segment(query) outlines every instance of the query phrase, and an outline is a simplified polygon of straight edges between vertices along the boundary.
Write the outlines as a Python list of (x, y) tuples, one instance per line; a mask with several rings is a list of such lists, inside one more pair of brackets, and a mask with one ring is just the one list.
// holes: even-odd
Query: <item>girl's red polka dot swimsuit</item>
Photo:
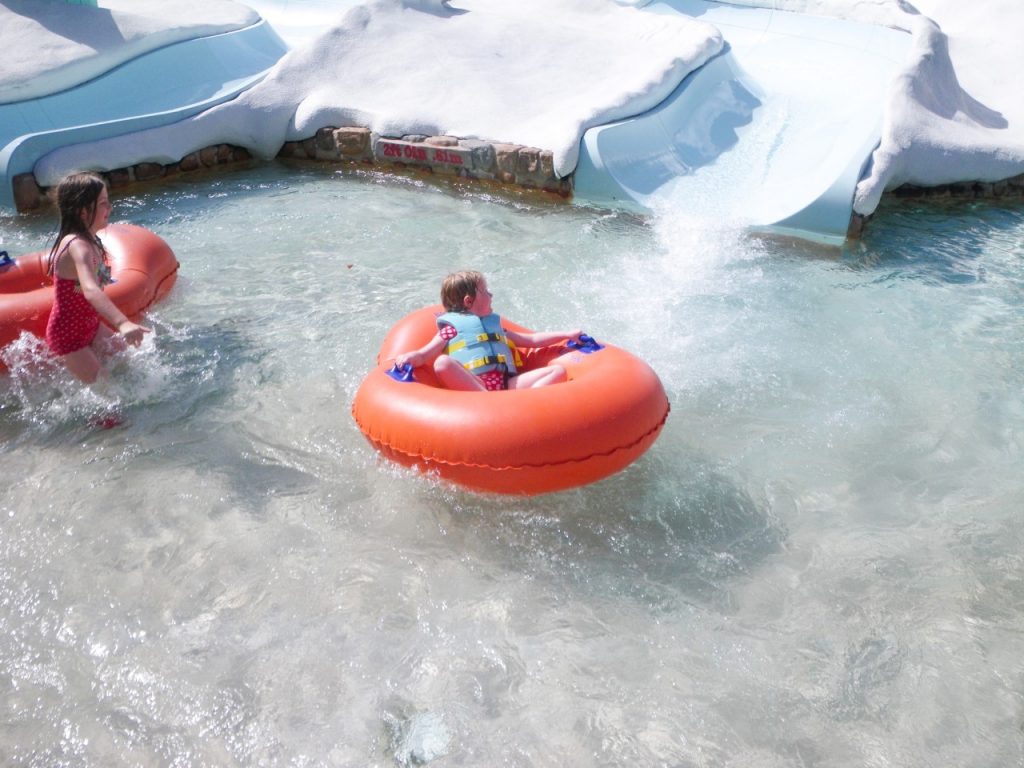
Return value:
[[(100, 316), (82, 293), (78, 280), (55, 277), (54, 300), (46, 330), (46, 342), (53, 354), (59, 357), (82, 349), (91, 344), (99, 328)], [(101, 257), (97, 272), (98, 281), (101, 287), (113, 282), (106, 264)]]

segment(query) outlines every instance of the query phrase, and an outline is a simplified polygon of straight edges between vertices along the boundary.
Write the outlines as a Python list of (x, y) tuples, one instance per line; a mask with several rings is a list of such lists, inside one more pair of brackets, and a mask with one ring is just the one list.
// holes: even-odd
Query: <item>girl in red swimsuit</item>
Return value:
[[(510, 377), (498, 371), (489, 371), (482, 374), (471, 372), (449, 355), (443, 354), (449, 342), (457, 334), (451, 325), (440, 327), (438, 333), (420, 349), (398, 355), (395, 362), (400, 367), (409, 362), (414, 367), (433, 361), (433, 368), (443, 386), (453, 390), (486, 391), (523, 389), (541, 387), (566, 381), (566, 371), (561, 365), (555, 364), (532, 370)], [(467, 313), (485, 317), (492, 313), (492, 294), (488, 289), (485, 277), (477, 271), (464, 271), (448, 275), (442, 283), (441, 299), (446, 311)], [(502, 328), (506, 338), (518, 347), (529, 348), (541, 347), (572, 339), (579, 339), (581, 330), (525, 333)]]
[[(103, 286), (111, 282), (105, 251), (96, 234), (107, 225), (111, 208), (105, 183), (98, 175), (85, 173), (68, 176), (57, 187), (57, 203), (60, 215), (60, 229), (49, 256), (49, 272), (55, 280), (54, 300), (46, 331), (46, 341), (52, 352), (59, 357), (70, 372), (87, 384), (95, 382), (102, 370), (101, 359), (114, 338), (136, 347), (150, 330), (129, 320), (103, 292)], [(100, 322), (101, 318), (118, 330), (120, 337), (116, 337), (112, 330)]]

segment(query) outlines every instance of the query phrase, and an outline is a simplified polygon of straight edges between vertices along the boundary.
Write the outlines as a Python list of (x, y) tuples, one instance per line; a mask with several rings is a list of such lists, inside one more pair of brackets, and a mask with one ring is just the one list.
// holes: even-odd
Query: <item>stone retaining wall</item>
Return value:
[[(119, 190), (136, 183), (143, 183), (210, 168), (238, 165), (252, 160), (252, 156), (245, 148), (224, 144), (219, 144), (191, 153), (175, 163), (167, 164), (148, 162), (101, 173), (112, 190)], [(30, 172), (14, 177), (13, 190), (16, 207), (20, 213), (47, 208), (52, 205), (48, 189), (41, 187)]]
[(445, 136), (408, 135), (400, 137), (380, 137), (362, 127), (327, 127), (319, 130), (313, 137), (300, 141), (285, 143), (278, 157), (310, 159), (322, 161), (367, 163), (383, 168), (416, 169), (444, 176), (491, 181), (529, 190), (538, 190), (568, 198), (572, 193), (571, 178), (558, 179), (554, 172), (553, 155), (550, 151), (516, 144), (499, 143)]
[[(412, 169), (444, 176), (491, 182), (520, 189), (541, 191), (567, 199), (572, 193), (572, 178), (560, 179), (554, 175), (553, 156), (550, 151), (521, 145), (462, 139), (446, 136), (409, 135), (398, 138), (376, 136), (363, 127), (324, 127), (311, 137), (301, 141), (286, 142), (278, 154), (279, 158), (304, 159), (330, 162), (367, 164), (384, 169)], [(172, 164), (143, 163), (102, 173), (112, 189), (117, 190), (136, 183), (146, 182), (215, 167), (231, 166), (250, 161), (253, 157), (246, 149), (221, 143), (195, 152)], [(14, 177), (14, 191), (17, 210), (24, 212), (50, 207), (48, 190), (39, 186), (31, 172)]]
[[(963, 182), (927, 187), (906, 184), (885, 193), (897, 198), (908, 199), (948, 199), (952, 201), (978, 199), (988, 200), (1024, 198), (1024, 173), (1012, 178), (995, 182)], [(865, 216), (853, 212), (847, 234), (850, 239), (857, 239), (862, 235), (873, 215)]]
[(887, 193), (902, 198), (941, 198), (964, 199), (987, 199), (1024, 197), (1024, 173), (1012, 178), (996, 182), (959, 182), (931, 187), (922, 187), (906, 184)]

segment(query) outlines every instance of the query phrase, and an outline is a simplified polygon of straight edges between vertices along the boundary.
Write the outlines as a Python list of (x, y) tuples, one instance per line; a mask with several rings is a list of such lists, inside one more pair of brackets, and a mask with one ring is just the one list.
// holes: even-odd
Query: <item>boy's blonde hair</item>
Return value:
[(441, 302), (447, 312), (467, 312), (464, 302), (465, 297), (469, 297), (474, 300), (477, 294), (478, 286), (484, 279), (483, 275), (476, 271), (461, 271), (450, 274), (444, 279), (441, 289)]

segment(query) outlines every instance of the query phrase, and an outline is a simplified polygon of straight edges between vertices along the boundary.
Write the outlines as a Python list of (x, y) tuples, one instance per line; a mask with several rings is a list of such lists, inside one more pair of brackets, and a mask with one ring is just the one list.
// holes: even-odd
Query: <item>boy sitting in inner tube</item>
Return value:
[(441, 289), (441, 300), (446, 312), (437, 318), (438, 333), (420, 349), (398, 355), (394, 360), (399, 368), (407, 364), (417, 367), (433, 361), (433, 369), (444, 387), (455, 390), (480, 391), (510, 390), (542, 387), (566, 381), (566, 371), (561, 365), (555, 364), (519, 373), (515, 347), (531, 348), (542, 347), (568, 340), (579, 340), (581, 330), (525, 333), (502, 329), (499, 315), (493, 313), (491, 305), (492, 295), (482, 274), (475, 271), (462, 271), (448, 275), (444, 280)]

